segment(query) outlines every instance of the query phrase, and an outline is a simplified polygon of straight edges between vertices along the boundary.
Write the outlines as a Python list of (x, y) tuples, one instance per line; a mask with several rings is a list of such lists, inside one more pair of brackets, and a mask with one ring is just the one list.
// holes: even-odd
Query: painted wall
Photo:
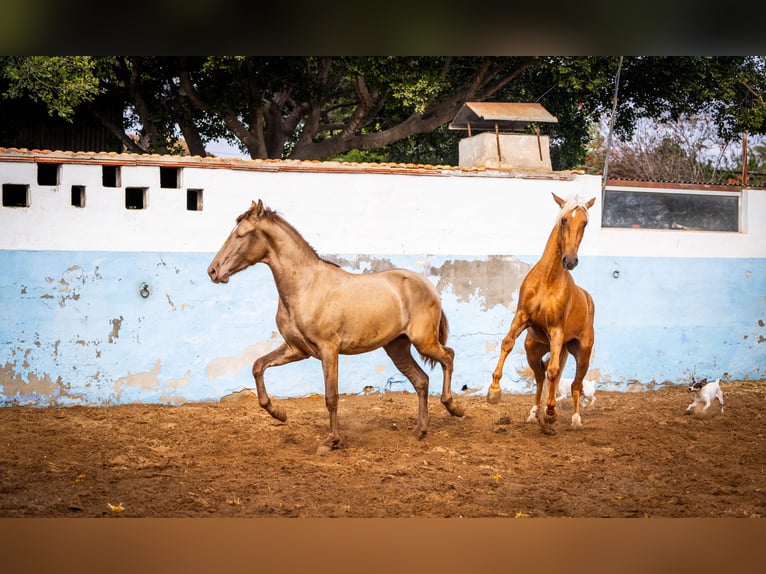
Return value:
[[(600, 178), (556, 173), (546, 177), (477, 170), (280, 162), (222, 161), (110, 155), (20, 153), (0, 150), (0, 183), (29, 184), (30, 207), (0, 207), (0, 404), (115, 404), (133, 402), (176, 403), (217, 399), (252, 385), (252, 361), (281, 342), (275, 325), (276, 291), (268, 268), (260, 264), (234, 276), (228, 285), (213, 285), (206, 276), (206, 267), (233, 226), (235, 217), (258, 198), (284, 215), (323, 256), (356, 273), (397, 266), (420, 271), (438, 287), (452, 329), (448, 344), (457, 352), (452, 389), (486, 393), (502, 339), (510, 325), (521, 279), (540, 255), (558, 210), (549, 193), (597, 198), (573, 277), (593, 295), (596, 305), (596, 347), (591, 374), (605, 390), (631, 390), (662, 382), (685, 383), (691, 374), (727, 378), (763, 378), (766, 344), (766, 192), (743, 190), (743, 233), (601, 229)], [(382, 351), (340, 359), (340, 391), (412, 390)], [(320, 362), (312, 360), (267, 370), (266, 385), (276, 398), (323, 392)], [(525, 366), (521, 340), (505, 365), (504, 392), (529, 392), (529, 383), (516, 372)], [(61, 162), (59, 185), (37, 185), (37, 161)], [(124, 188), (147, 187), (147, 209), (125, 210)], [(101, 182), (101, 164), (121, 162), (121, 187), (105, 189)], [(159, 165), (180, 165), (180, 188), (160, 188)], [(203, 211), (187, 211), (186, 189), (203, 189)], [(86, 186), (86, 207), (71, 207), (71, 185)], [(432, 374), (432, 392), (439, 392), (441, 375), (438, 368)]]

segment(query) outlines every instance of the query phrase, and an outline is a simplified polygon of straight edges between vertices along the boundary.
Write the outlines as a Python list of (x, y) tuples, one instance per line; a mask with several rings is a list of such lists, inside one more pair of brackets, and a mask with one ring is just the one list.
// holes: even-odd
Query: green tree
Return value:
[(2, 95), (7, 98), (25, 98), (44, 103), (51, 116), (56, 115), (71, 122), (76, 107), (92, 99), (100, 92), (99, 80), (95, 73), (96, 63), (94, 58), (88, 56), (54, 57), (30, 56), (32, 57), (8, 57), (0, 58), (0, 74), (8, 81), (8, 86)]
[[(466, 101), (506, 101), (539, 102), (560, 119), (558, 124), (542, 126), (542, 132), (551, 136), (553, 168), (562, 169), (583, 164), (592, 121), (610, 110), (618, 57), (446, 57), (134, 57), (122, 56), (68, 58), (22, 57), (0, 59), (5, 97), (20, 97), (42, 100), (51, 112), (70, 118), (72, 110), (88, 109), (98, 117), (97, 98), (108, 97), (122, 105), (124, 112), (121, 123), (100, 118), (130, 152), (177, 153), (177, 142), (183, 138), (191, 154), (205, 156), (205, 143), (222, 137), (237, 145), (253, 158), (327, 159), (344, 157), (432, 164), (456, 163), (457, 140), (466, 135), (445, 129)], [(766, 79), (763, 57), (632, 57), (624, 59), (616, 131), (628, 138), (640, 117), (677, 117), (707, 108), (712, 109), (718, 131), (730, 139), (743, 132), (766, 133), (766, 110), (763, 101)], [(41, 76), (23, 71), (36, 69), (49, 70)]]

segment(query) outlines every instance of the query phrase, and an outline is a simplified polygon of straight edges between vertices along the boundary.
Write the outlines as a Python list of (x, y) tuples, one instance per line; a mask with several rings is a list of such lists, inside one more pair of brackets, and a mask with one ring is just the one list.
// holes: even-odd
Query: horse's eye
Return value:
[(238, 238), (242, 238), (246, 236), (249, 232), (250, 230), (245, 228), (242, 226), (238, 226), (236, 230), (236, 235)]

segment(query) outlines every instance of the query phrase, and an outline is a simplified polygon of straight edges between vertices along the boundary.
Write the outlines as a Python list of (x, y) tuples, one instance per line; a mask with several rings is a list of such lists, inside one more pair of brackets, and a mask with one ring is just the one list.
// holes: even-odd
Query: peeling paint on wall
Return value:
[(518, 292), (520, 285), (530, 268), (530, 265), (510, 256), (490, 256), (486, 259), (468, 260), (455, 259), (444, 262), (441, 266), (430, 269), (430, 275), (438, 277), (437, 288), (441, 294), (449, 287), (456, 296), (460, 302), (468, 302), (472, 296), (478, 297), (481, 302), (481, 308), (484, 312), (498, 304), (510, 309), (515, 309), (516, 303), (512, 295)]
[(124, 319), (122, 315), (118, 318), (112, 319), (108, 322), (112, 325), (112, 329), (108, 336), (108, 342), (113, 344), (115, 340), (119, 338), (119, 333)]
[[(458, 298), (459, 302), (468, 302), (472, 296), (482, 300), (482, 311), (499, 304), (509, 308), (515, 308), (515, 301), (509, 295), (517, 292), (531, 265), (511, 256), (495, 255), (487, 258), (475, 259), (451, 259), (436, 267), (432, 266), (429, 260), (422, 261), (425, 273), (438, 279), (436, 286), (440, 295), (450, 289)], [(323, 258), (352, 272), (365, 273), (381, 272), (398, 266), (389, 258), (366, 255), (359, 255), (351, 259), (332, 254)]]
[(7, 404), (17, 404), (21, 405), (34, 404), (39, 406), (53, 404), (63, 397), (82, 399), (82, 395), (71, 394), (68, 386), (62, 380), (60, 376), (54, 380), (47, 374), (39, 375), (31, 372), (27, 373), (25, 381), (23, 374), (15, 370), (15, 363), (6, 362), (0, 369), (0, 386), (2, 386), (2, 394), (0, 398), (0, 405)]
[(45, 375), (42, 377), (32, 374), (28, 375), (28, 381), (25, 381), (21, 374), (15, 371), (15, 364), (6, 362), (4, 366), (0, 367), (0, 375), (3, 385), (3, 394), (7, 397), (27, 397), (35, 395), (39, 396), (54, 395), (61, 383), (60, 378), (55, 382), (51, 380), (49, 376)]
[(272, 350), (277, 342), (282, 340), (278, 332), (273, 332), (270, 340), (266, 342), (257, 344), (247, 347), (239, 357), (216, 357), (209, 362), (206, 368), (206, 375), (207, 379), (212, 380), (220, 378), (229, 373), (234, 374), (240, 373), (244, 367), (251, 366), (256, 359), (261, 356)]
[(189, 370), (185, 373), (184, 377), (168, 380), (166, 387), (163, 388), (163, 393), (159, 398), (160, 402), (168, 404), (178, 404), (186, 402), (186, 399), (179, 393), (179, 389), (189, 385), (192, 372), (193, 371)]
[(372, 256), (370, 255), (358, 255), (351, 259), (335, 255), (322, 256), (323, 259), (353, 272), (360, 273), (371, 273), (394, 269), (396, 266), (391, 259)]
[(150, 390), (159, 388), (160, 384), (158, 376), (161, 369), (161, 360), (157, 359), (153, 368), (151, 371), (138, 373), (133, 374), (129, 372), (127, 376), (117, 379), (113, 384), (117, 399), (117, 403), (121, 399), (124, 387), (136, 387), (145, 390)]

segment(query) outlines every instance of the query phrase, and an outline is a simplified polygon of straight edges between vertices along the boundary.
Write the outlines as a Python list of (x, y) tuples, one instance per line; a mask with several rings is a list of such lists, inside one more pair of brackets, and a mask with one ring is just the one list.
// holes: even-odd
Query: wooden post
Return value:
[(748, 186), (748, 176), (749, 178), (748, 169), (748, 160), (747, 137), (747, 132), (744, 132), (742, 142), (742, 155), (743, 159), (742, 176), (742, 185), (746, 187)]
[(540, 128), (538, 124), (535, 124), (535, 129), (537, 137), (539, 156), (540, 161), (542, 161), (543, 160), (541, 144), (540, 135)]
[(499, 136), (499, 128), (497, 123), (495, 123), (496, 140), (497, 154), (499, 163), (502, 163), (501, 149), (500, 145)]

